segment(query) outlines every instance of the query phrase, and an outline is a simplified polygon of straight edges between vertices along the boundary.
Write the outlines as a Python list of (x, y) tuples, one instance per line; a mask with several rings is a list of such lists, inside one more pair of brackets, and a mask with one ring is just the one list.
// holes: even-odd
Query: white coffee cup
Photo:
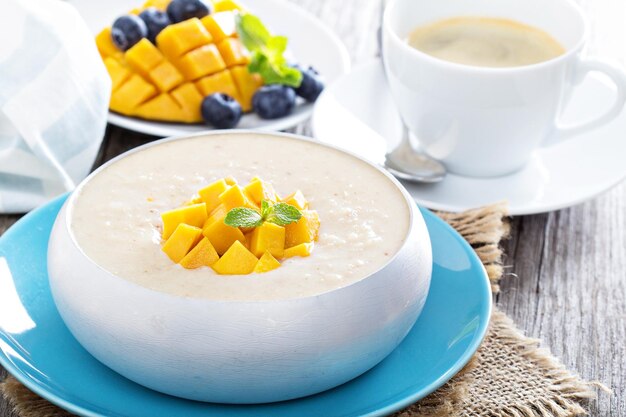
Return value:
[[(620, 114), (626, 100), (626, 74), (619, 68), (598, 60), (583, 58), (583, 51), (588, 35), (588, 25), (584, 14), (574, 2), (567, 0), (391, 0), (385, 10), (382, 34), (383, 57), (390, 89), (403, 119), (426, 153), (442, 161), (451, 172), (471, 176), (500, 176), (519, 170), (527, 163), (535, 149), (558, 142), (607, 123)], [(496, 68), (462, 65), (435, 58), (410, 46), (405, 39), (415, 27), (457, 16), (497, 17), (512, 19), (541, 29), (550, 34), (565, 47), (566, 53), (550, 60), (527, 66)], [(563, 125), (559, 117), (575, 88), (591, 72), (599, 72), (608, 76), (616, 86), (616, 98), (610, 109), (600, 115), (573, 125)]]

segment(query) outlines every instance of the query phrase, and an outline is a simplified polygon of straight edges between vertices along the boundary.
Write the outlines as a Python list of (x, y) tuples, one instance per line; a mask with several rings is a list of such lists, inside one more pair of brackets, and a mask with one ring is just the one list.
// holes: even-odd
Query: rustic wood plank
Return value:
[(547, 214), (521, 217), (514, 220), (512, 238), (505, 246), (512, 276), (502, 283), (498, 303), (529, 335), (540, 338), (569, 368), (579, 372), (585, 379), (601, 381), (613, 390), (613, 395), (601, 394), (598, 400), (591, 403), (590, 412), (592, 416), (626, 416), (626, 267), (626, 184), (622, 184), (599, 198), (571, 208)]

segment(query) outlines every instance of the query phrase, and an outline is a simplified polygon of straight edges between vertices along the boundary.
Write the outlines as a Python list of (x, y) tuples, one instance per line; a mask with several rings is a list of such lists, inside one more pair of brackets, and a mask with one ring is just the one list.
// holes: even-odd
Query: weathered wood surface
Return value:
[[(612, 388), (613, 394), (600, 394), (600, 398), (589, 405), (591, 416), (626, 417), (626, 182), (598, 198), (574, 207), (545, 214), (513, 218), (511, 238), (504, 245), (509, 276), (503, 280), (497, 303), (528, 335), (542, 339), (544, 344), (570, 368), (589, 380), (597, 380)], [(366, 61), (377, 54), (376, 32), (382, 7), (379, 0), (364, 1), (356, 0), (292, 0), (323, 19), (343, 40), (348, 47), (354, 64)], [(626, 3), (615, 0), (580, 0), (581, 4), (589, 13), (593, 26), (591, 50), (626, 64), (625, 27), (622, 22), (626, 14)], [(109, 126), (99, 163), (129, 149), (154, 138)], [(17, 220), (19, 216), (0, 216), (0, 234)], [(16, 417), (0, 399), (0, 417)], [(294, 130), (299, 133), (310, 133), (305, 124)], [(0, 381), (6, 373), (0, 367)]]

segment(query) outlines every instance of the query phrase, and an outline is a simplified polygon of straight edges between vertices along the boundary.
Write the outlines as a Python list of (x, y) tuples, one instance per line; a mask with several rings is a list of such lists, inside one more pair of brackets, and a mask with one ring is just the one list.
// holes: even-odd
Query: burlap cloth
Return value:
[[(525, 337), (505, 314), (495, 308), (491, 320), (490, 329), (482, 345), (470, 363), (456, 376), (436, 392), (404, 410), (395, 414), (396, 417), (436, 416), (535, 417), (566, 417), (586, 414), (584, 403), (594, 397), (596, 384), (584, 381), (569, 371), (548, 351), (539, 347), (539, 341)], [(484, 264), (489, 275), (494, 293), (498, 291), (498, 282), (503, 275), (501, 260), (502, 253), (498, 243), (508, 235), (506, 205), (500, 204), (456, 214), (444, 213), (437, 214), (463, 235), (472, 246)], [(17, 414), (22, 417), (63, 417), (71, 415), (34, 394), (10, 376), (0, 386), (0, 390), (13, 406)]]

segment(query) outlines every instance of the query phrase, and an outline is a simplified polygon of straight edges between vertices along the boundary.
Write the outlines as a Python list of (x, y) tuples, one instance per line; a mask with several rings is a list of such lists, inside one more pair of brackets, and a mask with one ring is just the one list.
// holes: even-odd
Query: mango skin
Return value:
[(252, 273), (258, 261), (257, 257), (252, 254), (240, 241), (236, 241), (217, 262), (216, 262), (211, 266), (218, 274), (227, 275), (243, 275)]

